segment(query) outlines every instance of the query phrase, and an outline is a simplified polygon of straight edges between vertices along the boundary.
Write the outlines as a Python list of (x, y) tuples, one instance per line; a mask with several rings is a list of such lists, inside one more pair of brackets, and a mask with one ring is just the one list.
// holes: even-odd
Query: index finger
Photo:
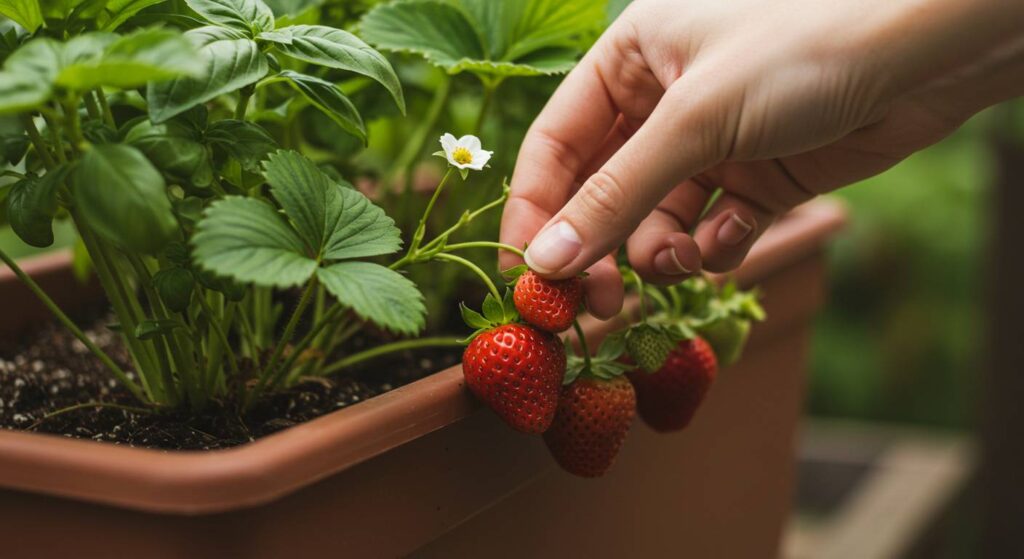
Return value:
[[(577, 176), (600, 148), (603, 140), (614, 124), (618, 114), (598, 69), (596, 62), (604, 49), (599, 42), (569, 74), (550, 99), (527, 133), (518, 156), (511, 184), (511, 192), (503, 213), (500, 238), (503, 243), (521, 247), (532, 238), (571, 197)], [(502, 252), (501, 267), (508, 268), (520, 261), (516, 255)]]

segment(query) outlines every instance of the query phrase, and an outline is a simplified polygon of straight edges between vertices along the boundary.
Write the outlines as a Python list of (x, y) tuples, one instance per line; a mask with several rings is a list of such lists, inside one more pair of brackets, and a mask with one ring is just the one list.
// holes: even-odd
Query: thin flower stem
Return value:
[(140, 387), (128, 377), (127, 373), (111, 359), (109, 355), (91, 341), (78, 327), (41, 288), (38, 284), (19, 267), (14, 260), (0, 249), (0, 258), (30, 290), (66, 328), (94, 354), (137, 399), (144, 403), (150, 402)]
[(586, 341), (586, 337), (578, 321), (574, 320), (573, 327), (577, 335), (585, 365), (585, 369), (587, 372), (591, 372), (591, 355)]
[(338, 360), (321, 371), (321, 375), (328, 375), (362, 362), (387, 354), (405, 350), (429, 347), (454, 347), (464, 345), (460, 340), (454, 338), (438, 337), (416, 339), (399, 341), (374, 347)]
[(451, 254), (443, 253), (438, 253), (433, 257), (440, 260), (445, 260), (461, 264), (476, 274), (485, 284), (490, 292), (498, 301), (502, 301), (502, 296), (489, 276), (480, 268), (475, 264), (468, 260)]
[(640, 302), (640, 309), (641, 321), (645, 323), (647, 322), (647, 305), (644, 282), (636, 271), (630, 268), (630, 271), (637, 285), (637, 289)]
[(440, 234), (428, 244), (422, 247), (422, 252), (428, 252), (434, 249), (443, 241), (449, 237), (459, 229), (484, 213), (503, 204), (507, 198), (507, 194), (503, 193), (502, 196), (463, 217), (455, 224)]
[(416, 252), (420, 247), (426, 229), (426, 225), (433, 208), (441, 192), (455, 172), (455, 167), (449, 167), (436, 188), (424, 212), (419, 221), (418, 226), (413, 238), (413, 242), (410, 245), (408, 253), (415, 256)]
[(524, 257), (524, 251), (511, 245), (497, 242), (481, 241), (475, 241), (473, 242), (469, 242), (446, 245), (444, 249), (447, 252), (475, 248), (495, 248), (513, 253), (521, 257)]

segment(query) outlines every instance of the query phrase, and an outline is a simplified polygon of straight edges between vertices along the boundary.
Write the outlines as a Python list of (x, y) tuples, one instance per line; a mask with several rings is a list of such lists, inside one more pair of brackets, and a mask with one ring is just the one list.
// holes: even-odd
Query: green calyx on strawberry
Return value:
[(619, 361), (624, 349), (624, 338), (621, 334), (608, 337), (594, 357), (578, 356), (567, 345), (568, 361), (564, 384), (553, 423), (544, 434), (545, 443), (558, 464), (569, 473), (584, 477), (597, 477), (603, 475), (612, 465), (627, 435), (636, 413), (636, 394), (630, 382), (622, 374), (631, 367)]
[(489, 294), (485, 299), (482, 314), (461, 305), (462, 314), (467, 323), (476, 330), (469, 338), (469, 344), (464, 352), (462, 365), (464, 377), (469, 390), (489, 407), (510, 427), (521, 432), (538, 434), (547, 430), (555, 417), (561, 384), (566, 370), (566, 355), (561, 341), (557, 336), (515, 321), (519, 318), (511, 302), (511, 293), (506, 293), (505, 300), (499, 301)]
[(708, 314), (695, 324), (695, 328), (708, 342), (715, 351), (720, 365), (725, 366), (730, 365), (739, 360), (747, 341), (753, 321), (763, 321), (767, 315), (758, 300), (759, 296), (756, 291), (740, 291), (734, 282), (728, 282), (708, 304)]
[(469, 342), (483, 332), (495, 327), (516, 322), (520, 318), (513, 301), (513, 297), (511, 289), (507, 289), (502, 300), (496, 299), (492, 294), (488, 294), (485, 298), (482, 305), (482, 313), (473, 310), (463, 303), (460, 303), (460, 311), (464, 322), (475, 331), (463, 341)]
[(505, 271), (503, 275), (512, 278), (510, 284), (514, 283), (514, 302), (517, 310), (524, 321), (548, 332), (559, 333), (569, 329), (582, 307), (583, 295), (582, 278), (578, 276), (559, 280), (549, 280), (538, 275), (524, 265), (520, 265)]
[(651, 373), (661, 368), (669, 354), (680, 341), (693, 338), (695, 334), (684, 324), (680, 322), (670, 326), (643, 322), (629, 328), (625, 333), (625, 344), (629, 356), (638, 367), (646, 372)]

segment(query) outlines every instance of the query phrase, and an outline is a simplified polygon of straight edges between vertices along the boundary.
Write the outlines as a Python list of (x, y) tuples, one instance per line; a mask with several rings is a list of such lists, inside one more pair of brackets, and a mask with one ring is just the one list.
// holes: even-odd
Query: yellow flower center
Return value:
[(452, 156), (453, 160), (458, 163), (463, 165), (472, 163), (472, 154), (467, 148), (463, 147), (458, 147), (453, 151)]

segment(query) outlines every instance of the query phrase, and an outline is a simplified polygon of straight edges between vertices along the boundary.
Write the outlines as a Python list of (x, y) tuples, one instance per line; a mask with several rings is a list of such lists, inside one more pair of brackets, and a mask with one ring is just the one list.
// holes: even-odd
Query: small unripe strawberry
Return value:
[(731, 365), (739, 360), (748, 339), (751, 327), (751, 320), (734, 316), (729, 316), (712, 322), (699, 328), (700, 335), (705, 338), (712, 347), (718, 359), (720, 365), (725, 366)]
[(550, 280), (541, 277), (528, 269), (519, 277), (514, 290), (514, 304), (523, 320), (545, 331), (556, 333), (564, 331), (571, 327), (582, 301), (583, 295), (581, 278), (575, 277), (559, 280)]
[(710, 345), (699, 337), (679, 343), (669, 355), (660, 369), (653, 373), (638, 370), (628, 374), (636, 390), (639, 416), (654, 430), (664, 432), (680, 430), (688, 426), (715, 379), (718, 369), (717, 359)]
[(462, 367), (467, 385), (474, 394), (499, 415), (502, 420), (515, 430), (528, 433), (541, 433), (548, 429), (555, 415), (559, 393), (566, 368), (566, 354), (561, 340), (557, 337), (524, 324), (511, 323), (484, 330), (476, 335), (464, 352)]
[(563, 469), (575, 475), (585, 477), (597, 477), (602, 475), (610, 468), (624, 441), (636, 412), (636, 395), (630, 382), (623, 376), (616, 376), (608, 380), (592, 377), (581, 377), (571, 384), (563, 387), (556, 416), (550, 428), (544, 435), (544, 440), (552, 455)]
[(643, 323), (631, 328), (626, 335), (626, 348), (630, 357), (643, 371), (654, 372), (660, 368), (669, 354), (675, 347), (675, 342), (665, 330)]

